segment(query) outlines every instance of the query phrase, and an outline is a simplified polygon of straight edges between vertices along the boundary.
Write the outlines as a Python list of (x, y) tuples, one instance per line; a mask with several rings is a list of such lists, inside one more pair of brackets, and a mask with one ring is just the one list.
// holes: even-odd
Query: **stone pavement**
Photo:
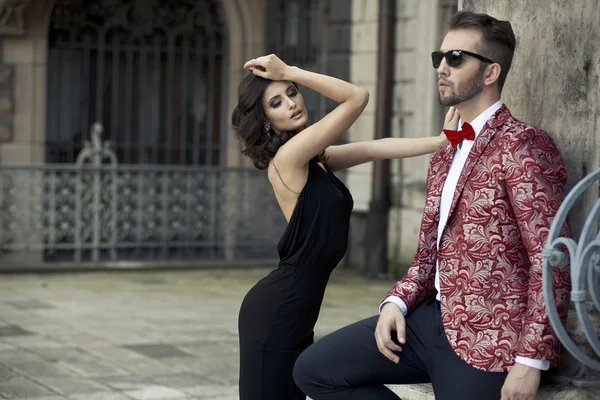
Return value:
[[(224, 270), (106, 272), (54, 274), (2, 275), (0, 281), (0, 398), (27, 400), (59, 400), (194, 399), (237, 400), (238, 347), (237, 340), (237, 315), (242, 298), (250, 287), (267, 273), (267, 269), (243, 270)], [(370, 282), (349, 271), (339, 270), (334, 273), (327, 291), (320, 319), (315, 330), (318, 337), (357, 320), (374, 314), (380, 301), (393, 282)]]

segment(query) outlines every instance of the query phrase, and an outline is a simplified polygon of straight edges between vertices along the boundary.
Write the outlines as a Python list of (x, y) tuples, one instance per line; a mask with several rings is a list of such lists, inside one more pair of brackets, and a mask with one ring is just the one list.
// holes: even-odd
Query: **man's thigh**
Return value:
[(296, 364), (295, 374), (298, 380), (328, 387), (355, 387), (380, 385), (393, 383), (400, 384), (429, 382), (429, 378), (421, 358), (424, 347), (418, 334), (407, 326), (407, 337), (402, 352), (397, 353), (401, 359), (397, 365), (383, 356), (378, 350), (374, 334), (379, 316), (373, 316), (341, 329), (317, 341), (302, 354)]
[(444, 331), (442, 331), (436, 342), (432, 347), (429, 369), (431, 380), (435, 394), (436, 400), (470, 400), (475, 399), (496, 400), (500, 400), (501, 396), (501, 389), (508, 373), (488, 372), (480, 370), (468, 364), (459, 357), (450, 346)]

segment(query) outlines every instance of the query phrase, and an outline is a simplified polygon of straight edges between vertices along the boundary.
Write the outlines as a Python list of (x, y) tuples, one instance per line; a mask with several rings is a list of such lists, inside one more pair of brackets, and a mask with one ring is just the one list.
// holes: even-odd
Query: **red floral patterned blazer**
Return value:
[[(548, 320), (542, 292), (542, 253), (552, 220), (564, 197), (564, 186), (567, 176), (560, 154), (551, 138), (543, 131), (514, 119), (506, 106), (502, 106), (488, 121), (476, 139), (459, 179), (438, 251), (436, 243), (441, 193), (455, 149), (449, 144), (437, 151), (429, 163), (427, 183), (427, 196), (419, 237), (417, 254), (405, 277), (387, 294), (397, 296), (406, 303), (409, 312), (435, 293), (434, 282), (436, 259), (439, 263), (441, 311), (446, 334), (451, 346), (464, 361), (478, 369), (494, 372), (506, 371), (514, 362), (516, 356), (548, 360), (552, 366), (558, 366), (561, 358), (559, 342)], [(564, 323), (569, 302), (570, 280), (568, 267), (553, 270), (554, 291), (557, 306)]]

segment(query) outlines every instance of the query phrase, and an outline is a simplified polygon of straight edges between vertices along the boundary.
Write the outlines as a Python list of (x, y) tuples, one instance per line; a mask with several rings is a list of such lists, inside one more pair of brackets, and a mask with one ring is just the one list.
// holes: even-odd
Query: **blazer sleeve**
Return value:
[(439, 195), (435, 200), (431, 194), (434, 186), (436, 183), (435, 179), (436, 169), (434, 165), (439, 164), (439, 153), (435, 153), (428, 165), (425, 207), (419, 232), (417, 252), (411, 266), (402, 280), (398, 281), (388, 293), (386, 297), (395, 296), (401, 299), (405, 303), (408, 313), (417, 307), (434, 292), (434, 281), (436, 269), (437, 247), (437, 227), (439, 203)]
[[(517, 356), (550, 361), (554, 367), (560, 360), (559, 341), (550, 324), (545, 306), (542, 290), (542, 250), (545, 245), (553, 219), (564, 198), (564, 186), (568, 176), (560, 154), (553, 141), (545, 132), (532, 127), (527, 127), (514, 135), (507, 150), (504, 166), (505, 182), (511, 206), (517, 220), (519, 231), (530, 261), (527, 309), (524, 314), (517, 349)], [(565, 323), (569, 301), (570, 279), (568, 266), (561, 268), (555, 267), (552, 271), (556, 306), (563, 322)], [(569, 236), (568, 227), (564, 226), (560, 235)]]

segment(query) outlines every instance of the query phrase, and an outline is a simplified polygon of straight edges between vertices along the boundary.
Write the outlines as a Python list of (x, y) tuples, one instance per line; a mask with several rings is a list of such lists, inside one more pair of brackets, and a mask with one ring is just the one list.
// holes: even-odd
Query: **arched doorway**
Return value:
[[(286, 223), (273, 197), (264, 194), (271, 189), (265, 174), (243, 165), (237, 141), (228, 139), (228, 117), (235, 106), (237, 87), (244, 71), (236, 66), (264, 51), (264, 0), (37, 0), (31, 4), (30, 37), (17, 39), (35, 49), (35, 75), (19, 72), (18, 77), (27, 83), (15, 96), (21, 100), (30, 95), (33, 101), (30, 127), (18, 129), (28, 146), (15, 146), (14, 157), (47, 162), (25, 166), (2, 163), (0, 197), (14, 212), (0, 212), (0, 259), (5, 266), (9, 255), (14, 265), (44, 266), (66, 265), (70, 268), (180, 266), (214, 265), (214, 261), (240, 262), (273, 260), (276, 256), (275, 244)], [(90, 131), (101, 126), (104, 137), (92, 136)], [(5, 52), (6, 62), (11, 60), (9, 52)], [(5, 37), (3, 45), (12, 40)]]
[(220, 2), (216, 0), (56, 0), (49, 27), (46, 151), (46, 162), (74, 162), (89, 136), (90, 128), (95, 121), (104, 126), (104, 139), (109, 139), (120, 164), (218, 165), (222, 159), (222, 130), (225, 79), (223, 69), (226, 44)]
[[(219, 183), (224, 180), (224, 171), (218, 167), (223, 159), (225, 71), (226, 40), (220, 0), (56, 0), (51, 17), (48, 35), (46, 161), (53, 169), (48, 178), (48, 206), (52, 221), (44, 256), (46, 261), (136, 261), (221, 259), (224, 255), (224, 227), (218, 217), (223, 214), (227, 195)], [(110, 141), (110, 148), (105, 147), (98, 136), (89, 137), (92, 129)]]

